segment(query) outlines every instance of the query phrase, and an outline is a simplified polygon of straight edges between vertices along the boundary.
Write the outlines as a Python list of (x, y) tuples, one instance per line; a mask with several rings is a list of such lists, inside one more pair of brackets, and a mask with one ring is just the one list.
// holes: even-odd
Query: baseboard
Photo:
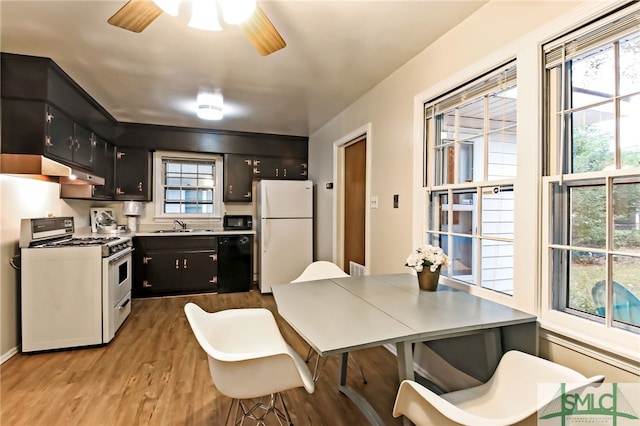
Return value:
[(0, 365), (2, 364), (18, 353), (19, 349), (18, 347), (14, 347), (5, 353), (0, 356)]

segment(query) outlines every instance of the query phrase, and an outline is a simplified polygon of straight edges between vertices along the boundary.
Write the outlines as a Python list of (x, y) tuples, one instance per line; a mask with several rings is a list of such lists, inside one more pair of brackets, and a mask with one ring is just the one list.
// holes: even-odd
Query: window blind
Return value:
[(640, 6), (636, 1), (635, 4), (631, 7), (631, 11), (627, 8), (612, 15), (608, 19), (609, 22), (603, 26), (602, 21), (573, 32), (560, 39), (543, 46), (545, 61), (545, 65), (547, 69), (553, 68), (559, 65), (564, 61), (574, 58), (581, 55), (586, 52), (611, 43), (616, 40), (640, 31)]
[(425, 118), (428, 119), (433, 117), (459, 105), (463, 104), (468, 100), (473, 100), (490, 93), (506, 89), (516, 83), (516, 71), (515, 60), (510, 62), (495, 69), (466, 85), (462, 86), (443, 96), (425, 104)]

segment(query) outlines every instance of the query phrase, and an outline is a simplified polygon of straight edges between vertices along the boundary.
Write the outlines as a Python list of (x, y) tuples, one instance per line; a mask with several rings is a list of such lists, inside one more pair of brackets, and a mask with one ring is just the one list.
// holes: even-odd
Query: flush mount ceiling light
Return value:
[[(188, 26), (197, 29), (212, 31), (221, 31), (222, 29), (219, 22), (218, 17), (217, 7), (215, 2), (211, 0), (192, 0), (192, 14)], [(157, 4), (157, 0), (155, 0)]]
[(223, 95), (219, 92), (212, 93), (210, 92), (200, 92), (197, 97), (197, 116), (202, 119), (207, 120), (221, 120), (223, 117)]
[[(218, 31), (222, 29), (218, 19), (218, 11), (220, 10), (226, 23), (233, 25), (239, 25), (241, 29), (261, 55), (266, 56), (285, 47), (286, 43), (255, 0), (191, 0), (191, 18), (188, 24), (190, 27), (207, 30)], [(137, 33), (142, 31), (164, 12), (172, 16), (177, 16), (180, 11), (181, 2), (186, 0), (130, 0), (108, 20), (109, 24)]]

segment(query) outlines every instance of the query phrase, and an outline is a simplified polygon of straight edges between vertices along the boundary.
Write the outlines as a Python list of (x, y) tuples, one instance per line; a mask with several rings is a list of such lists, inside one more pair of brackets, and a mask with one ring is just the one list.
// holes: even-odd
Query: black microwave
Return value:
[(252, 230), (252, 215), (224, 215), (223, 220), (223, 224), (224, 230)]

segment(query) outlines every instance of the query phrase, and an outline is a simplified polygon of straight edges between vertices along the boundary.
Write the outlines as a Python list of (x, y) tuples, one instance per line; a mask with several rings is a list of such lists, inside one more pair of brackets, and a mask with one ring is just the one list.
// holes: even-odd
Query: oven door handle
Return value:
[(122, 305), (117, 308), (119, 309), (124, 309), (131, 301), (132, 300), (128, 298)]
[(110, 258), (108, 259), (109, 263), (113, 263), (119, 260), (128, 255), (134, 251), (134, 248), (129, 248), (127, 249), (126, 249), (122, 252), (118, 252), (114, 258)]

